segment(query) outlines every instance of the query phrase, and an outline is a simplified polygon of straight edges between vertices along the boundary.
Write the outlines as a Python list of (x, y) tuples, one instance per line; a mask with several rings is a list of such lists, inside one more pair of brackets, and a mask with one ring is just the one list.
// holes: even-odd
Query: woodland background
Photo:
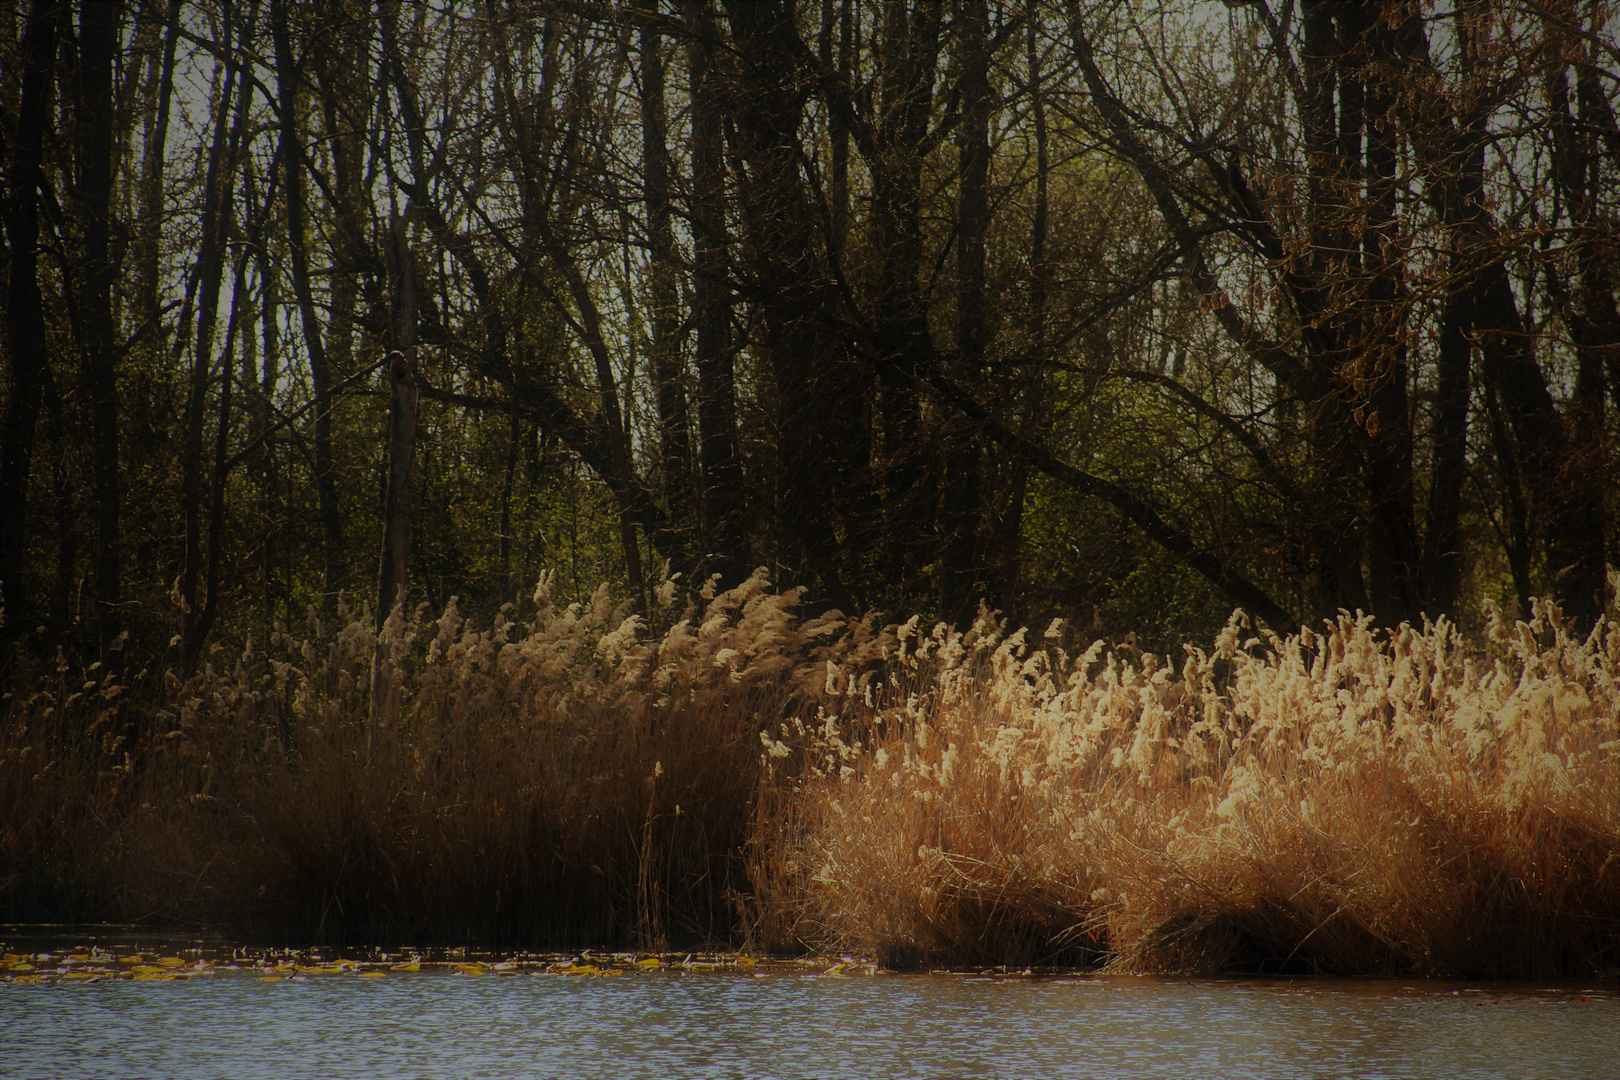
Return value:
[(1386, 627), (1442, 613), (1479, 628), (1487, 601), (1528, 616), (1531, 595), (1555, 598), (1578, 626), (1599, 616), (1616, 553), (1614, 447), (1620, 398), (1620, 134), (1615, 111), (1620, 35), (1607, 2), (1065, 2), (1014, 0), (350, 3), (339, 0), (26, 0), (0, 16), (0, 214), (5, 224), (0, 543), (9, 677), (53, 657), (127, 673), (181, 672), (339, 601), (387, 608), (378, 566), (389, 487), (390, 393), (418, 407), (410, 480), (408, 598), (491, 618), (550, 567), (559, 599), (585, 598), (604, 579), (644, 611), (664, 561), (693, 590), (714, 573), (729, 587), (760, 565), (819, 611), (922, 613), (967, 628), (981, 598), (1019, 623), (1066, 616), (1081, 632), (1161, 649), (1211, 637), (1236, 605), (1282, 631), (1359, 609)]

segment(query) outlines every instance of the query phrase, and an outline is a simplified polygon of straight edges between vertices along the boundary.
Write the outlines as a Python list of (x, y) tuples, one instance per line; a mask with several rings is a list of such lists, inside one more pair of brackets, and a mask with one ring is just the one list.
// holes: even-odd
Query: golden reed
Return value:
[[(527, 617), (475, 628), (451, 606), (434, 622), (397, 610), (385, 625), (384, 670), (368, 613), (340, 611), (335, 628), (316, 620), (167, 690), (161, 709), (121, 701), (117, 686), (56, 667), (7, 699), (0, 751), (0, 908), (8, 921), (112, 918), (219, 922), (238, 934), (293, 939), (569, 944), (727, 941), (780, 950), (859, 950), (891, 966), (1102, 964), (1120, 970), (1531, 976), (1612, 972), (1620, 967), (1620, 630), (1609, 620), (1582, 637), (1540, 603), (1527, 623), (1491, 619), (1484, 640), (1466, 644), (1446, 621), (1384, 633), (1355, 617), (1286, 638), (1255, 631), (1237, 614), (1209, 650), (1188, 646), (1180, 658), (1121, 654), (1097, 643), (1071, 656), (1060, 627), (1010, 633), (987, 614), (968, 632), (796, 614), (797, 591), (773, 592), (762, 572), (735, 589), (681, 603), (665, 581), (650, 626), (600, 589), (589, 603), (557, 608), (543, 579)], [(132, 716), (144, 726), (135, 753), (125, 750)]]

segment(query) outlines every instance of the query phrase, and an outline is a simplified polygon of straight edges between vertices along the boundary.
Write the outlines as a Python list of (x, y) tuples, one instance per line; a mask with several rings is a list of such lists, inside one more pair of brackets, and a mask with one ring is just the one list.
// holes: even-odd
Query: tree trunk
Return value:
[[(248, 110), (238, 110), (235, 131), (230, 124), (238, 86), (236, 63), (227, 58), (221, 83), (203, 195), (202, 229), (197, 259), (199, 280), (197, 294), (196, 333), (190, 373), (183, 466), (182, 509), (184, 524), (184, 559), (180, 585), (182, 669), (188, 677), (194, 670), (202, 648), (202, 605), (197, 586), (202, 567), (201, 510), (203, 495), (203, 442), (208, 386), (213, 366), (213, 339), (226, 256), (227, 231), (232, 211), (235, 180), (233, 145)], [(234, 56), (235, 6), (228, 2), (223, 9), (223, 46), (229, 59)]]
[(390, 394), (387, 476), (375, 627), (377, 633), (371, 671), (371, 696), (367, 735), (367, 763), (371, 762), (378, 728), (396, 721), (398, 712), (400, 656), (394, 654), (395, 639), (383, 631), (394, 611), (404, 618), (408, 583), (407, 570), (411, 525), (418, 395), (415, 356), (418, 327), (418, 304), (415, 257), (409, 244), (407, 218), (396, 214), (392, 221), (389, 265), (393, 348), (387, 359)]
[(119, 347), (111, 295), (117, 272), (111, 249), (111, 203), (115, 144), (113, 96), (114, 66), (119, 45), (120, 0), (83, 0), (79, 28), (78, 197), (82, 218), (84, 263), (80, 299), (82, 334), (82, 368), (91, 421), (96, 515), (95, 591), (99, 647), (103, 664), (111, 671), (121, 670), (122, 629), (121, 560), (121, 493), (117, 374)]
[(829, 426), (835, 422), (837, 375), (832, 362), (832, 343), (821, 334), (813, 314), (823, 301), (822, 275), (810, 226), (816, 218), (800, 170), (799, 128), (803, 105), (791, 5), (751, 0), (726, 4), (739, 64), (738, 136), (741, 155), (748, 166), (741, 207), (752, 258), (749, 269), (753, 290), (760, 296), (778, 432), (778, 481), (781, 493), (774, 513), (786, 563), (802, 574), (815, 574), (833, 604), (846, 611), (857, 608), (841, 576), (829, 480)]
[(33, 600), (27, 588), (28, 497), (36, 427), (49, 362), (43, 300), (38, 278), (39, 195), (44, 134), (51, 119), (51, 94), (60, 5), (56, 0), (34, 0), (23, 31), (21, 47), (23, 69), (10, 171), (6, 179), (9, 211), (6, 222), (10, 275), (6, 294), (7, 356), (11, 391), (0, 430), (0, 601), (7, 611), (8, 637), (27, 633), (35, 620)]
[[(1553, 267), (1547, 268), (1550, 288), (1575, 347), (1576, 381), (1569, 409), (1570, 448), (1562, 473), (1568, 498), (1589, 508), (1584, 519), (1595, 526), (1593, 534), (1574, 540), (1563, 558), (1554, 560), (1561, 600), (1582, 626), (1589, 626), (1605, 608), (1608, 590), (1605, 570), (1607, 542), (1602, 493), (1609, 473), (1605, 399), (1609, 369), (1620, 365), (1620, 322), (1609, 268), (1616, 253), (1612, 232), (1601, 219), (1598, 208), (1605, 189), (1599, 133), (1614, 124), (1613, 113), (1585, 51), (1585, 43), (1575, 44), (1550, 17), (1544, 22), (1558, 60), (1549, 66), (1547, 81), (1553, 148), (1553, 171), (1571, 225), (1574, 269), (1571, 282), (1562, 281)], [(1572, 115), (1566, 57), (1574, 60), (1579, 117)]]
[(79, 546), (78, 518), (66, 430), (64, 402), (48, 366), (44, 372), (48, 435), (54, 455), (53, 482), (53, 523), (57, 532), (56, 563), (48, 606), (49, 614), (46, 647), (48, 653), (65, 648), (72, 621), (70, 606)]
[(156, 64), (157, 80), (153, 98), (147, 102), (147, 117), (141, 186), (139, 195), (141, 220), (136, 238), (136, 314), (138, 318), (155, 322), (160, 316), (162, 282), (161, 255), (161, 237), (167, 139), (173, 92), (174, 73), (179, 32), (180, 0), (169, 0), (166, 12), (162, 53)]
[[(1036, 150), (1033, 205), (1030, 236), (1028, 349), (1033, 369), (1032, 412), (1036, 412), (1048, 357), (1047, 328), (1048, 267), (1046, 253), (1048, 226), (1049, 145), (1039, 40), (1038, 0), (1030, 0), (1026, 18), (1028, 80)], [(1018, 594), (1022, 565), (1022, 525), (1030, 471), (1030, 465), (1021, 459), (1012, 463), (1008, 502), (1001, 521), (1000, 575), (997, 586), (1002, 612), (1009, 612)]]
[[(921, 363), (930, 345), (926, 310), (922, 300), (922, 164), (933, 99), (933, 74), (939, 53), (941, 0), (924, 0), (908, 18), (905, 4), (889, 0), (882, 15), (882, 67), (878, 75), (880, 117), (873, 152), (865, 156), (871, 176), (874, 239), (879, 258), (876, 312), (883, 333), (907, 353), (906, 363)], [(905, 583), (927, 559), (926, 537), (932, 532), (934, 506), (928, 487), (920, 402), (915, 385), (886, 367), (879, 392), (886, 495), (886, 569), (891, 580)]]
[(696, 332), (695, 361), (698, 377), (698, 422), (706, 573), (718, 573), (727, 588), (740, 583), (750, 571), (741, 465), (738, 449), (734, 367), (731, 340), (731, 287), (728, 277), (728, 232), (726, 222), (726, 174), (722, 129), (721, 74), (715, 63), (717, 29), (708, 0), (686, 0), (687, 19), (693, 30), (688, 58), (692, 137), (692, 197), (690, 211), (694, 251), (693, 285)]
[(390, 386), (389, 443), (383, 541), (381, 551), (376, 625), (379, 632), (395, 607), (404, 603), (408, 581), (407, 572), (414, 481), (414, 455), (417, 421), (416, 348), (418, 311), (415, 257), (409, 245), (406, 219), (396, 215), (392, 224), (391, 264), (394, 347), (387, 364)]
[[(1433, 186), (1442, 220), (1449, 233), (1449, 283), (1443, 307), (1438, 348), (1431, 474), (1422, 566), (1423, 593), (1427, 615), (1454, 614), (1459, 601), (1466, 563), (1459, 523), (1463, 491), (1467, 478), (1467, 433), (1471, 392), (1476, 283), (1471, 241), (1478, 231), (1484, 170), (1484, 114), (1476, 105), (1461, 116), (1439, 180)], [(1475, 45), (1468, 18), (1459, 10), (1456, 21), (1459, 61), (1465, 82), (1475, 68)]]
[[(971, 389), (979, 384), (987, 335), (985, 312), (985, 232), (989, 216), (988, 179), (991, 102), (989, 76), (988, 8), (984, 0), (959, 0), (956, 20), (961, 120), (958, 171), (959, 190), (956, 237), (957, 285), (956, 378)], [(977, 538), (980, 514), (979, 439), (971, 425), (948, 432), (942, 510), (944, 541), (941, 554), (940, 617), (964, 630), (971, 624), (978, 581)]]
[(221, 570), (225, 543), (224, 532), (227, 490), (230, 469), (229, 450), (232, 417), (235, 351), (244, 306), (245, 270), (248, 252), (244, 249), (238, 258), (233, 279), (232, 303), (221, 364), (222, 372), (213, 460), (205, 576), (206, 600), (193, 632), (194, 645), (189, 652), (188, 670), (194, 669), (218, 616), (221, 606)]
[(287, 246), (299, 316), (310, 365), (312, 390), (324, 403), (315, 409), (314, 466), (316, 490), (323, 535), (323, 606), (330, 606), (343, 582), (343, 551), (342, 526), (333, 465), (331, 409), (334, 405), (325, 397), (332, 382), (311, 286), (306, 243), (306, 208), (303, 181), (304, 153), (298, 131), (298, 67), (293, 56), (287, 0), (272, 0), (272, 32), (276, 57), (281, 122), (280, 161), (283, 171), (287, 224)]
[(692, 491), (690, 430), (681, 347), (678, 274), (670, 198), (671, 167), (666, 138), (665, 75), (660, 36), (650, 21), (643, 23), (640, 33), (641, 84), (640, 89), (643, 153), (643, 196), (650, 242), (649, 293), (652, 310), (651, 360), (659, 422), (659, 437), (665, 506), (675, 527), (684, 528), (691, 517)]
[[(330, 367), (340, 373), (354, 370), (354, 341), (360, 298), (361, 270), (368, 266), (380, 276), (386, 275), (366, 241), (368, 228), (362, 188), (366, 122), (374, 115), (374, 89), (367, 52), (355, 44), (357, 34), (327, 34), (313, 46), (325, 136), (330, 154), (334, 186), (332, 262), (330, 281), (330, 316), (323, 339)], [(341, 8), (333, 12), (341, 19)]]
[(1398, 141), (1396, 99), (1401, 89), (1396, 68), (1395, 30), (1380, 18), (1363, 28), (1365, 63), (1370, 72), (1365, 90), (1365, 225), (1361, 238), (1362, 271), (1366, 276), (1365, 293), (1356, 313), (1358, 362), (1369, 387), (1363, 428), (1367, 433), (1365, 478), (1373, 509), (1368, 548), (1369, 581), (1373, 613), (1387, 626), (1395, 626), (1418, 616), (1419, 543), (1416, 535), (1413, 433), (1409, 389), (1411, 375), (1405, 343), (1407, 327), (1407, 295), (1401, 279), (1408, 260), (1398, 218)]
[(573, 327), (593, 359), (596, 372), (600, 418), (609, 457), (608, 480), (617, 504), (621, 546), (626, 568), (627, 583), (638, 611), (645, 616), (647, 609), (645, 578), (639, 545), (633, 490), (636, 479), (632, 466), (628, 439), (619, 404), (617, 385), (607, 344), (602, 332), (600, 313), (590, 288), (572, 253), (556, 235), (549, 222), (539, 222), (548, 255), (563, 273), (578, 314)]
[(519, 409), (514, 395), (510, 404), (508, 437), (500, 497), (498, 530), (499, 536), (498, 568), (499, 594), (503, 604), (512, 596), (512, 583), (511, 566), (513, 549), (512, 540), (512, 505), (522, 429)]

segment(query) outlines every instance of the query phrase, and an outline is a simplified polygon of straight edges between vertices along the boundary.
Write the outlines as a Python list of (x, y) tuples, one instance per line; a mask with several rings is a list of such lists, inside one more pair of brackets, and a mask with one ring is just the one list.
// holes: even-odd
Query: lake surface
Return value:
[(1620, 994), (1612, 984), (1507, 985), (1358, 981), (1222, 980), (1004, 974), (892, 975), (837, 961), (758, 963), (734, 957), (639, 959), (629, 955), (571, 958), (248, 953), (216, 946), (124, 948), (82, 944), (46, 950), (0, 938), (6, 953), (0, 988), (0, 1075), (22, 1077), (895, 1077), (1061, 1076), (1066, 1077), (1620, 1077)]

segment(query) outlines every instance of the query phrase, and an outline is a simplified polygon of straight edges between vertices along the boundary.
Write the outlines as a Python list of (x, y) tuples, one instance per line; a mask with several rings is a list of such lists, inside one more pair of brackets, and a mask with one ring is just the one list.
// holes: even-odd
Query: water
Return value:
[[(860, 964), (828, 977), (826, 963), (747, 966), (721, 960), (718, 971), (674, 957), (657, 970), (637, 969), (629, 956), (590, 962), (591, 968), (532, 957), (498, 971), (488, 962), (458, 971), (455, 957), (424, 963), (419, 971), (394, 970), (394, 956), (337, 968), (308, 956), (243, 957), (174, 948), (144, 951), (140, 964), (110, 952), (13, 955), (0, 994), (0, 1075), (8, 1077), (388, 1077), (581, 1076), (644, 1077), (1410, 1077), (1620, 1077), (1620, 993), (1609, 987), (1366, 982), (867, 974)], [(95, 972), (142, 972), (141, 978), (99, 978)]]

